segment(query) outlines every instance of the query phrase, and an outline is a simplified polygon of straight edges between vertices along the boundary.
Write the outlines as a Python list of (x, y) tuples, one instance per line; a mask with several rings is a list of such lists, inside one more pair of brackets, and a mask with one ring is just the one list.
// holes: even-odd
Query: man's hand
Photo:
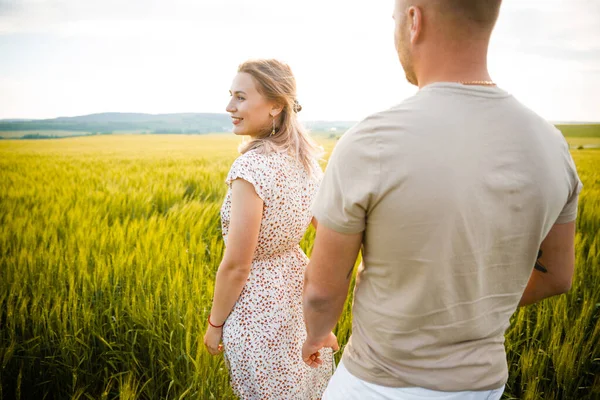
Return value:
[(313, 368), (316, 368), (321, 365), (324, 361), (320, 358), (321, 354), (319, 350), (325, 347), (333, 348), (333, 351), (338, 351), (339, 347), (336, 336), (331, 332), (324, 340), (317, 342), (310, 341), (309, 337), (305, 342), (302, 349), (302, 357), (304, 362), (309, 366)]

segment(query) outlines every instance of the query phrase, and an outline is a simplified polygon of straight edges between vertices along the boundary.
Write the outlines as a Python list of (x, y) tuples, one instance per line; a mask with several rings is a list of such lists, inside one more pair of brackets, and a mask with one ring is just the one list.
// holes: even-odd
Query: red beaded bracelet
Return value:
[(210, 318), (211, 315), (209, 313), (208, 321), (209, 325), (215, 328), (221, 328), (225, 325), (225, 321), (222, 325), (218, 325), (218, 326), (211, 323)]

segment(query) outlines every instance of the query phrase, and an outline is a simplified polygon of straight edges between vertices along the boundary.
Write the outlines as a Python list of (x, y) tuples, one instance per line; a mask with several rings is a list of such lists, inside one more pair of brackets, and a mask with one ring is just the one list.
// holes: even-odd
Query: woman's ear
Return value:
[(283, 109), (283, 106), (277, 105), (273, 105), (271, 111), (270, 110), (270, 115), (273, 117), (275, 117), (281, 113)]

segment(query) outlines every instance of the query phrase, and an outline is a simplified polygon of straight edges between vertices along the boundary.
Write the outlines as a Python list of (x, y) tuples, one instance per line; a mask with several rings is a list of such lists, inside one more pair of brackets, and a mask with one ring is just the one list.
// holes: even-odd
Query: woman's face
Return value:
[(233, 128), (233, 132), (237, 135), (244, 135), (255, 136), (272, 126), (272, 117), (270, 113), (274, 110), (273, 104), (266, 99), (263, 95), (258, 92), (254, 80), (250, 74), (242, 72), (237, 74), (233, 80), (230, 91), (231, 99), (225, 110), (230, 113), (232, 118)]

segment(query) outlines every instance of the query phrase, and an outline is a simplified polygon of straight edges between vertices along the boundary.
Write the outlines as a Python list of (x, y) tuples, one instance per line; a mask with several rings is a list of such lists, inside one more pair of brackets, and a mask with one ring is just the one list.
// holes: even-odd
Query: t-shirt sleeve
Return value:
[(576, 220), (577, 214), (579, 194), (584, 186), (578, 176), (575, 164), (567, 148), (566, 161), (566, 170), (570, 184), (570, 190), (568, 199), (556, 222), (556, 223), (561, 224), (567, 223)]
[(267, 166), (262, 164), (260, 156), (250, 153), (246, 153), (235, 160), (225, 180), (230, 189), (232, 182), (236, 179), (242, 179), (252, 184), (258, 196), (265, 202), (267, 202), (268, 186)]
[(319, 223), (341, 233), (352, 234), (364, 231), (370, 208), (377, 193), (380, 177), (380, 161), (378, 145), (374, 133), (363, 125), (359, 124), (342, 136), (333, 151), (325, 171), (324, 176), (312, 207), (313, 214)]

